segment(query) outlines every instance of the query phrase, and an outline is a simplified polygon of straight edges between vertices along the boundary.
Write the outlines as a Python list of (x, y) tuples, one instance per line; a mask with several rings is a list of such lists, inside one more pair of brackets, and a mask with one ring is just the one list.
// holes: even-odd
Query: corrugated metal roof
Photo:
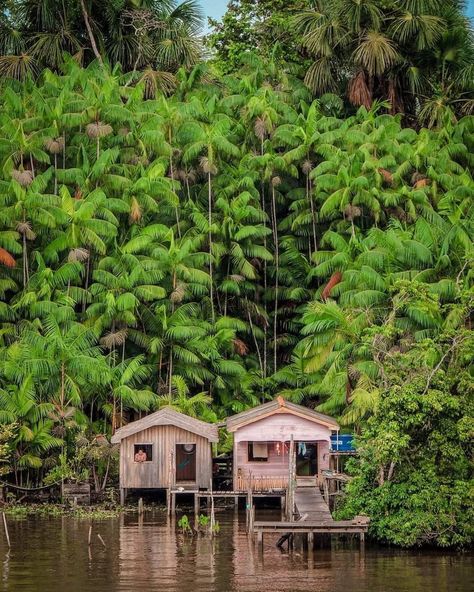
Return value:
[(261, 419), (274, 413), (282, 413), (286, 412), (300, 415), (316, 423), (321, 423), (326, 424), (334, 429), (339, 429), (339, 425), (335, 419), (329, 416), (317, 412), (304, 406), (289, 402), (280, 397), (278, 397), (274, 400), (230, 417), (227, 420), (227, 427), (229, 431), (233, 432), (241, 426)]
[(211, 424), (186, 415), (178, 412), (170, 407), (166, 407), (139, 420), (132, 422), (116, 431), (111, 440), (112, 443), (120, 443), (121, 440), (141, 431), (148, 428), (161, 425), (172, 425), (206, 438), (211, 442), (219, 442), (218, 429), (217, 425)]

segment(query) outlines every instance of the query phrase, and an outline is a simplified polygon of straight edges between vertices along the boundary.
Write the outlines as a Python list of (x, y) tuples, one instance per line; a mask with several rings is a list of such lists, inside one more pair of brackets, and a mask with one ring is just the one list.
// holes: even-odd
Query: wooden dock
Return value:
[(259, 546), (263, 552), (263, 541), (265, 533), (277, 533), (291, 535), (305, 535), (307, 544), (310, 548), (314, 547), (314, 534), (358, 534), (363, 545), (370, 520), (364, 516), (357, 516), (353, 520), (339, 521), (334, 520), (318, 487), (297, 487), (294, 493), (294, 509), (299, 521), (285, 521), (281, 522), (265, 521), (253, 521), (252, 530), (256, 535)]

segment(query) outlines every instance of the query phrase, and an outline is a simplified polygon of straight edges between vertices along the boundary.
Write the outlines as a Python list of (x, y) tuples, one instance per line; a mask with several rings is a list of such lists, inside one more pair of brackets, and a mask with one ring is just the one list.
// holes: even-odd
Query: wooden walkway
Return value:
[(297, 487), (294, 494), (294, 503), (296, 513), (299, 517), (298, 521), (270, 522), (252, 521), (252, 531), (256, 533), (259, 546), (263, 551), (263, 539), (264, 533), (276, 533), (291, 535), (302, 534), (306, 537), (307, 545), (314, 546), (314, 534), (359, 534), (362, 545), (369, 525), (369, 519), (364, 516), (357, 516), (352, 520), (338, 521), (334, 520), (324, 499), (318, 487)]
[(294, 494), (295, 508), (297, 513), (300, 517), (300, 524), (302, 521), (313, 522), (329, 522), (333, 521), (328, 505), (326, 504), (318, 487), (297, 487)]

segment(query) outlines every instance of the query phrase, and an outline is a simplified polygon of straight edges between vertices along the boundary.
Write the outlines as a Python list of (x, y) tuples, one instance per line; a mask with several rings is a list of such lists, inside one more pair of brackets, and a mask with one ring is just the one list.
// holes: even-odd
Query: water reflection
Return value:
[[(266, 537), (263, 555), (245, 534), (245, 517), (231, 511), (220, 513), (218, 517), (222, 529), (215, 538), (185, 536), (176, 531), (176, 523), (158, 512), (143, 516), (127, 515), (118, 519), (92, 523), (91, 547), (88, 546), (89, 522), (67, 519), (47, 519), (9, 520), (12, 547), (9, 553), (2, 532), (0, 538), (1, 590), (23, 592), (147, 592), (156, 590), (196, 592), (356, 592), (421, 592), (427, 590), (462, 592), (472, 589), (474, 574), (472, 556), (444, 553), (402, 551), (368, 546), (361, 552), (359, 545), (334, 541), (331, 546), (318, 544), (312, 553), (297, 545), (293, 553), (281, 552), (275, 545), (278, 535)], [(105, 540), (106, 548), (101, 543), (98, 534)]]

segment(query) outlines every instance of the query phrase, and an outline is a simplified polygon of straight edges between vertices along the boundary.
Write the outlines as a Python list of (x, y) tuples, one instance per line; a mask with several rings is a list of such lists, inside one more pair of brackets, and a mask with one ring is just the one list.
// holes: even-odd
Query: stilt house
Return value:
[(275, 400), (230, 417), (227, 421), (227, 429), (234, 434), (233, 463), (233, 488), (237, 491), (244, 491), (250, 488), (261, 491), (287, 488), (289, 477), (289, 458), (290, 442), (293, 438), (296, 459), (296, 476), (298, 485), (315, 485), (321, 483), (322, 471), (329, 468), (329, 462), (331, 435), (340, 429), (338, 423), (332, 418), (300, 405), (294, 404), (279, 397)]
[(212, 476), (212, 459), (211, 444), (218, 441), (218, 429), (216, 425), (210, 424), (185, 415), (167, 407), (118, 429), (112, 438), (112, 443), (120, 443), (120, 480), (121, 500), (122, 504), (129, 489), (167, 489), (181, 486), (187, 489), (209, 489)]

